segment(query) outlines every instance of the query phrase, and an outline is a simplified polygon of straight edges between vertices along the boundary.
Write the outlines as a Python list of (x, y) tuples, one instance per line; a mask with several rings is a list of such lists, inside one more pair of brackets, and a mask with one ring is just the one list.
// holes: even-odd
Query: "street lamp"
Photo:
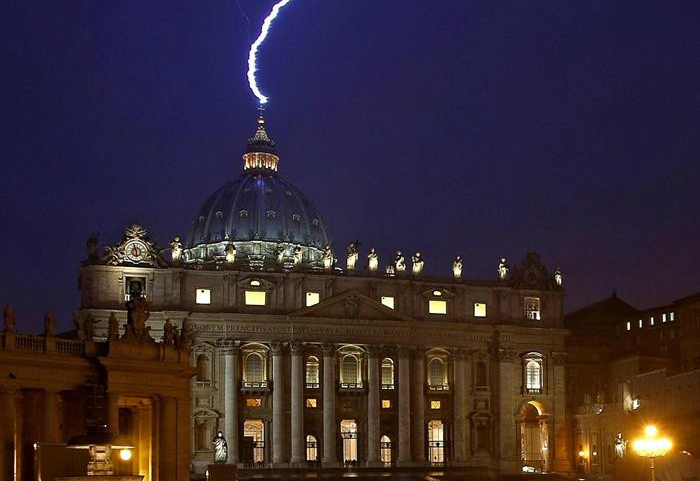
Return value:
[(632, 446), (633, 450), (640, 456), (650, 459), (651, 481), (655, 481), (654, 466), (654, 458), (665, 456), (670, 450), (672, 446), (672, 442), (667, 438), (661, 438), (657, 437), (658, 432), (656, 426), (650, 425), (644, 429), (645, 437), (634, 439)]

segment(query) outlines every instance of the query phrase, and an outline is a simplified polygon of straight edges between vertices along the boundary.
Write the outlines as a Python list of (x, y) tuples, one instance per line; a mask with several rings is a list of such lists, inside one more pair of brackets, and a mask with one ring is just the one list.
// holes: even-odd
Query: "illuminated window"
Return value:
[(245, 356), (243, 370), (244, 382), (255, 383), (263, 382), (265, 374), (263, 357), (256, 351)]
[(317, 408), (317, 399), (315, 398), (307, 398), (305, 403), (307, 408), (311, 408), (313, 409)]
[(638, 327), (641, 328), (643, 327), (643, 321), (644, 320), (640, 319), (638, 321)]
[(669, 320), (672, 322), (675, 321), (675, 314), (674, 312), (670, 312)]
[(652, 315), (650, 318), (649, 324), (650, 326), (654, 326), (655, 322), (655, 319)]
[(627, 321), (626, 326), (626, 330), (629, 331), (631, 330), (631, 321)]
[(341, 383), (354, 385), (359, 383), (359, 360), (354, 355), (348, 354), (342, 358), (341, 363), (340, 375), (341, 377)]
[(428, 382), (429, 386), (434, 387), (441, 387), (447, 385), (446, 371), (446, 367), (444, 361), (439, 358), (434, 358), (429, 361), (428, 366)]
[(306, 295), (306, 306), (309, 307), (318, 304), (320, 301), (320, 294), (317, 292), (307, 292)]
[(430, 409), (433, 410), (437, 410), (441, 409), (441, 401), (439, 400), (431, 400), (430, 403)]
[(196, 303), (199, 304), (210, 304), (211, 302), (211, 293), (210, 289), (197, 289), (196, 292)]
[(247, 398), (246, 401), (246, 406), (249, 407), (254, 407), (252, 408), (261, 407), (262, 405), (262, 399), (260, 398)]
[(662, 323), (666, 323), (667, 321), (667, 315), (666, 313), (662, 313)]
[(394, 365), (393, 361), (389, 358), (383, 358), (381, 365), (381, 377), (382, 389), (394, 389)]
[(259, 287), (261, 284), (262, 283), (258, 280), (251, 280), (250, 282), (250, 286), (257, 287)]
[(543, 374), (542, 371), (543, 360), (541, 355), (537, 353), (531, 353), (524, 358), (525, 386), (528, 393), (540, 393), (542, 389)]
[(382, 305), (391, 309), (395, 309), (395, 300), (393, 296), (381, 296), (380, 300)]
[(319, 362), (317, 357), (311, 356), (306, 360), (306, 382), (307, 388), (319, 388)]
[(540, 320), (540, 299), (535, 297), (525, 297), (523, 302), (524, 308), (524, 314), (525, 318), (533, 320)]
[(306, 435), (306, 460), (314, 462), (318, 460), (318, 442), (316, 438), (312, 435)]
[(251, 306), (266, 306), (266, 292), (262, 291), (245, 291), (245, 304)]
[(484, 303), (480, 303), (476, 302), (478, 303), (474, 303), (474, 308), (473, 306), (474, 312), (474, 317), (486, 317), (486, 304)]
[(382, 409), (387, 409), (391, 408), (391, 400), (385, 399), (384, 398), (381, 402), (381, 405)]
[(438, 297), (442, 296), (442, 292), (438, 290), (434, 290), (436, 291), (433, 291), (433, 295), (437, 297)]
[(430, 314), (436, 314), (445, 315), (447, 312), (447, 302), (442, 300), (429, 300), (429, 304), (428, 309)]

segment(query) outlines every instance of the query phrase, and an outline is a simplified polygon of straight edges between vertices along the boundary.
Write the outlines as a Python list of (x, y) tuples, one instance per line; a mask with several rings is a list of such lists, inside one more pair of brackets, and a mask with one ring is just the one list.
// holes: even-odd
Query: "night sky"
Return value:
[[(269, 133), (277, 142), (283, 176), (301, 189), (323, 213), (340, 258), (349, 240), (360, 239), (362, 266), (369, 246), (378, 247), (384, 264), (392, 251), (423, 252), (428, 273), (449, 275), (453, 256), (462, 254), (467, 278), (495, 278), (500, 255), (517, 264), (528, 250), (538, 251), (549, 268), (563, 267), (569, 311), (608, 296), (615, 287), (619, 296), (638, 307), (662, 304), (700, 290), (700, 1), (643, 1), (293, 0), (282, 12), (261, 50), (259, 84), (271, 99), (266, 115)], [(62, 329), (70, 328), (70, 312), (79, 307), (78, 268), (90, 232), (100, 233), (100, 244), (117, 244), (129, 222), (140, 221), (164, 248), (173, 235), (184, 236), (207, 194), (240, 172), (245, 141), (254, 133), (257, 104), (245, 81), (247, 50), (274, 1), (198, 1), (5, 1), (0, 9), (1, 159), (0, 303), (15, 305), (20, 332), (41, 332), (43, 311), (53, 308)]]

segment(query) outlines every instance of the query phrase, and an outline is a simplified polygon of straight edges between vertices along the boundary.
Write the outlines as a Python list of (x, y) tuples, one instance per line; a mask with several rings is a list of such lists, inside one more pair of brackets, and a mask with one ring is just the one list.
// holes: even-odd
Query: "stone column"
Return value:
[(60, 430), (60, 422), (59, 409), (60, 397), (58, 391), (45, 390), (43, 395), (42, 416), (42, 440), (46, 442), (57, 443), (61, 441)]
[(6, 480), (10, 480), (14, 479), (15, 429), (15, 394), (14, 390), (9, 389), (7, 390), (0, 390), (0, 479)]
[(106, 396), (106, 403), (107, 427), (115, 436), (119, 436), (119, 405), (118, 407), (119, 394), (110, 390)]
[(415, 354), (413, 380), (414, 378), (413, 429), (414, 458), (417, 464), (422, 465), (425, 463), (425, 372), (424, 361), (425, 353), (422, 349), (418, 349)]
[(224, 434), (228, 447), (228, 459), (230, 463), (235, 464), (239, 462), (239, 434), (238, 405), (239, 379), (238, 372), (239, 356), (240, 350), (237, 345), (231, 344), (223, 348), (224, 364)]
[(498, 349), (498, 404), (499, 408), (498, 429), (498, 441), (500, 457), (500, 471), (505, 474), (515, 474), (519, 472), (518, 450), (516, 444), (517, 435), (513, 401), (518, 398), (518, 388), (519, 384), (516, 368), (517, 353), (510, 349)]
[(460, 350), (456, 350), (454, 357), (454, 407), (453, 411), (454, 415), (454, 462), (458, 465), (464, 463), (466, 458), (465, 433), (467, 429), (466, 419), (466, 390), (465, 381), (465, 358), (464, 353)]
[(336, 391), (335, 372), (335, 346), (324, 343), (323, 348), (323, 458), (322, 462), (324, 466), (335, 466), (337, 462), (337, 429), (335, 415), (335, 395)]
[(369, 352), (368, 366), (367, 427), (367, 464), (370, 466), (375, 465), (379, 465), (380, 435), (380, 415), (379, 411), (380, 403), (380, 391), (381, 387), (378, 355), (380, 351), (375, 347), (370, 345)]
[(399, 377), (398, 388), (399, 392), (398, 433), (399, 436), (397, 465), (407, 465), (411, 463), (411, 442), (410, 435), (411, 431), (410, 426), (411, 419), (410, 406), (410, 392), (411, 388), (410, 373), (410, 350), (407, 348), (400, 347), (398, 351), (399, 357)]
[(158, 443), (159, 453), (158, 474), (157, 481), (166, 481), (177, 480), (177, 405), (176, 398), (171, 396), (161, 396), (159, 400), (159, 414), (158, 418), (159, 436)]
[[(552, 438), (554, 438), (554, 457), (553, 470), (557, 472), (570, 472), (572, 469), (569, 453), (569, 441), (565, 394), (566, 378), (566, 353), (562, 352), (553, 352), (551, 357), (553, 366), (553, 385), (550, 389), (554, 397), (554, 410), (553, 433), (551, 428), (548, 433), (549, 437), (549, 452), (552, 453)], [(601, 452), (605, 451), (599, 448)]]
[(291, 454), (291, 461), (292, 466), (298, 466), (303, 465), (305, 457), (304, 454), (305, 443), (304, 430), (304, 404), (303, 395), (304, 391), (303, 368), (303, 353), (302, 346), (298, 343), (293, 343), (290, 345), (291, 355)]
[(281, 343), (274, 343), (272, 346), (273, 394), (272, 443), (272, 463), (277, 466), (285, 461), (285, 409), (284, 402), (285, 402), (283, 361), (284, 351)]

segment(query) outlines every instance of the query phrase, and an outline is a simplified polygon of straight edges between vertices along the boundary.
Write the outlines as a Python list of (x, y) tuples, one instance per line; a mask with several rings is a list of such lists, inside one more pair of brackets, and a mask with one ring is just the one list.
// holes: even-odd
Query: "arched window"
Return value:
[(312, 435), (306, 435), (306, 461), (313, 462), (318, 461), (318, 443), (316, 437)]
[(477, 361), (475, 365), (475, 369), (476, 387), (488, 387), (488, 382), (487, 367), (485, 361)]
[(205, 354), (199, 354), (196, 358), (197, 375), (196, 380), (199, 382), (210, 382), (210, 374), (211, 370), (210, 365), (209, 356)]
[(340, 371), (341, 383), (345, 385), (356, 385), (360, 383), (359, 372), (359, 360), (354, 354), (346, 354), (341, 361), (341, 369)]
[(380, 457), (381, 461), (385, 464), (392, 464), (392, 443), (390, 437), (386, 435), (383, 435), (380, 440)]
[(306, 369), (305, 373), (306, 381), (306, 388), (319, 388), (319, 362), (318, 358), (314, 356), (309, 356), (306, 361)]
[(447, 386), (446, 366), (443, 360), (439, 358), (434, 358), (429, 361), (428, 366), (428, 382), (429, 386), (433, 389), (442, 389)]
[(391, 358), (386, 358), (382, 360), (381, 367), (381, 379), (382, 389), (394, 389), (394, 364)]
[(244, 359), (244, 381), (250, 383), (259, 383), (265, 381), (264, 376), (264, 359), (258, 352), (254, 352), (247, 355)]
[(526, 392), (531, 393), (541, 393), (543, 388), (543, 359), (541, 355), (537, 353), (531, 353), (524, 357), (524, 377)]

